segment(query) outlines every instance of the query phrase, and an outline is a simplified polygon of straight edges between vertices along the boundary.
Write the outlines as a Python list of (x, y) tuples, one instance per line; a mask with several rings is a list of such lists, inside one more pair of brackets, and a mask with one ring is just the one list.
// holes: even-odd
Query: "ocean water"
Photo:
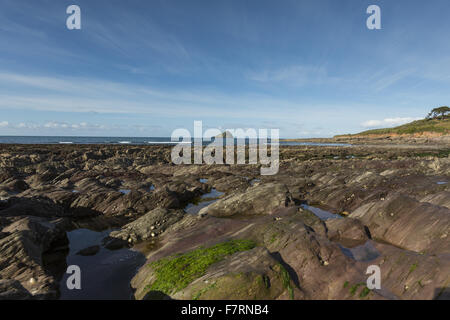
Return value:
[(0, 136), (0, 143), (9, 144), (114, 144), (118, 145), (123, 144), (141, 145), (152, 144), (172, 144), (171, 139), (164, 137), (98, 137), (76, 136)]
[[(149, 145), (153, 144), (160, 145), (172, 145), (180, 142), (173, 142), (170, 137), (93, 137), (71, 136), (0, 136), (0, 144), (101, 144), (124, 145)], [(288, 145), (293, 146), (297, 145), (308, 146), (352, 146), (349, 144), (335, 143), (337, 144), (329, 143), (301, 142), (284, 141), (280, 141), (279, 145)], [(211, 142), (206, 140), (202, 142), (205, 145)], [(187, 143), (193, 143), (193, 138), (190, 142), (184, 142)], [(234, 139), (235, 144), (238, 139)], [(269, 139), (267, 144), (271, 144)], [(248, 140), (246, 140), (246, 144), (248, 144)]]

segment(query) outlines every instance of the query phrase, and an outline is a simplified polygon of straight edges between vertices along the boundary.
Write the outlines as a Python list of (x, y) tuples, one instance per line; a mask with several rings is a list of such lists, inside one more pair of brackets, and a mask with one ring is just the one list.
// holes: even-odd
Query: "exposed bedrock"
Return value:
[(401, 194), (394, 194), (384, 200), (366, 204), (354, 211), (350, 216), (351, 217), (360, 221), (368, 227), (373, 237), (411, 251), (426, 253), (450, 253), (449, 238), (450, 234), (450, 209), (428, 203), (421, 202)]
[(227, 217), (237, 215), (251, 215), (270, 214), (275, 208), (293, 206), (294, 202), (287, 187), (283, 184), (269, 183), (267, 184), (254, 186), (249, 188), (244, 192), (228, 196), (217, 201), (203, 209), (198, 213), (201, 215), (209, 215), (219, 217)]
[[(74, 251), (86, 259), (124, 246), (143, 251), (148, 260), (131, 282), (137, 299), (173, 298), (182, 299), (439, 299), (448, 298), (450, 241), (450, 149), (446, 146), (374, 146), (328, 147), (294, 146), (280, 147), (280, 170), (275, 176), (260, 176), (259, 165), (173, 165), (170, 158), (171, 148), (166, 146), (36, 145), (2, 145), (0, 153), (0, 299), (52, 299), (58, 297), (58, 288), (67, 255), (67, 231), (83, 228), (110, 233), (103, 243), (89, 244)], [(368, 290), (365, 286), (368, 265), (378, 265), (381, 270), (382, 290)], [(327, 220), (322, 220), (305, 208), (327, 210)], [(199, 214), (191, 215), (187, 209), (198, 204)], [(190, 274), (186, 281), (179, 280), (184, 273)]]
[[(247, 220), (228, 219), (211, 217), (203, 219), (188, 217), (172, 227), (162, 236), (160, 248), (148, 256), (148, 264), (143, 267), (132, 281), (132, 285), (136, 288), (136, 298), (162, 297), (151, 292), (152, 284), (159, 278), (152, 265), (156, 261), (182, 253), (187, 254), (199, 248), (207, 248), (231, 239), (252, 239), (260, 250), (233, 254), (214, 264), (185, 287), (179, 290), (170, 288), (163, 295), (174, 298), (190, 299), (194, 298), (213, 299), (256, 297), (275, 299), (359, 299), (363, 298), (378, 299), (419, 298), (431, 299), (436, 297), (436, 290), (447, 280), (450, 264), (448, 257), (416, 253), (371, 240), (367, 228), (355, 219), (330, 220), (325, 223), (304, 209), (294, 208), (280, 208), (275, 216), (264, 216)], [(255, 296), (255, 288), (264, 283), (272, 283), (278, 288), (277, 275), (273, 273), (272, 259), (276, 260), (289, 278), (286, 287), (286, 292), (273, 292), (262, 290)], [(380, 265), (382, 277), (383, 291), (365, 291), (366, 269), (371, 264)], [(265, 264), (258, 264), (263, 255), (270, 255)], [(415, 272), (419, 265), (422, 271)], [(248, 291), (249, 295), (241, 294)]]
[(170, 226), (182, 219), (185, 213), (181, 210), (172, 210), (161, 208), (157, 208), (142, 216), (136, 220), (123, 226), (120, 230), (111, 232), (108, 238), (104, 239), (105, 246), (111, 248), (118, 248), (123, 246), (130, 245), (153, 238), (163, 233)]
[[(24, 297), (32, 296), (39, 299), (51, 299), (57, 297), (58, 279), (47, 269), (45, 258), (45, 254), (52, 249), (59, 248), (64, 248), (68, 243), (67, 237), (63, 229), (58, 226), (58, 224), (39, 217), (26, 216), (18, 218), (9, 218), (10, 224), (2, 228), (0, 242), (0, 279), (7, 280), (15, 280), (12, 293), (5, 294), (5, 299), (11, 294), (19, 294)], [(23, 295), (23, 288), (29, 293)]]

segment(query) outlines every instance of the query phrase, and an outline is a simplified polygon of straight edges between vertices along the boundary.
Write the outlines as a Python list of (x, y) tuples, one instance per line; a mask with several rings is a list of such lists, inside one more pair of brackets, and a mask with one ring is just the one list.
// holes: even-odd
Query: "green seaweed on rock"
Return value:
[(187, 287), (191, 282), (205, 274), (207, 270), (211, 265), (220, 261), (226, 257), (235, 253), (245, 251), (252, 249), (257, 245), (253, 240), (230, 240), (207, 248), (201, 247), (192, 251), (172, 256), (153, 262), (148, 266), (153, 269), (155, 276), (155, 280), (150, 284), (146, 286), (146, 291), (159, 291), (169, 295), (179, 291)]

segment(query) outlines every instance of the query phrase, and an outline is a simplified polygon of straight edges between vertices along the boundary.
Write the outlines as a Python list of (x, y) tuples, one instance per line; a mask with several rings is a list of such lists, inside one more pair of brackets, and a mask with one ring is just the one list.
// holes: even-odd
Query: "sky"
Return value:
[[(405, 0), (388, 1), (372, 0), (151, 0), (90, 0), (86, 1), (0, 0), (0, 135), (135, 136), (169, 136), (176, 128), (185, 128), (193, 132), (193, 120), (202, 120), (204, 128), (232, 129), (236, 128), (279, 129), (283, 138), (329, 137), (337, 134), (354, 133), (373, 128), (394, 126), (424, 117), (433, 107), (450, 104), (450, 18), (450, 0), (421, 1)], [(74, 4), (81, 8), (81, 30), (70, 30), (66, 27), (67, 7)], [(374, 4), (381, 8), (381, 30), (369, 30), (366, 25), (368, 6)]]

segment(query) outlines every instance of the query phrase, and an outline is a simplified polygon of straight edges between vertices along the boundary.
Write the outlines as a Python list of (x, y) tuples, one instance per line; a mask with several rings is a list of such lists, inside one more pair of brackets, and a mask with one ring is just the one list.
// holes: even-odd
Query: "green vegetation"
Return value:
[[(359, 295), (360, 298), (364, 298), (368, 296), (371, 292), (371, 291), (366, 285), (364, 282), (360, 282), (353, 285), (349, 288), (350, 295), (353, 296), (355, 295), (358, 290), (361, 286), (364, 286)], [(343, 286), (345, 288), (346, 288), (351, 284), (347, 281), (346, 280)]]
[(418, 264), (417, 263), (413, 263), (415, 264), (412, 264), (411, 269), (410, 267), (409, 273), (411, 273), (417, 268)]
[(450, 149), (445, 149), (447, 150), (438, 150), (434, 151), (426, 152), (415, 153), (414, 156), (419, 157), (433, 157), (442, 158), (446, 158), (450, 156)]
[(387, 128), (368, 130), (357, 134), (339, 135), (334, 137), (362, 136), (369, 135), (376, 135), (399, 134), (399, 135), (406, 134), (415, 134), (429, 132), (429, 133), (446, 134), (450, 134), (450, 108), (446, 106), (436, 108), (432, 109), (425, 119), (411, 122), (397, 127), (391, 128)]
[(427, 119), (414, 121), (410, 123), (393, 128), (375, 129), (362, 132), (357, 135), (387, 134), (411, 134), (427, 132), (445, 134), (450, 134), (450, 118), (446, 117), (445, 119), (436, 119), (438, 118), (431, 119)]
[(426, 119), (439, 119), (437, 118), (443, 119), (447, 116), (450, 115), (450, 108), (447, 106), (443, 106), (441, 107), (435, 108), (428, 114)]
[(361, 297), (359, 298), (363, 298), (367, 296), (371, 292), (369, 288), (366, 285), (361, 292), (359, 296)]
[(181, 290), (188, 286), (191, 282), (205, 274), (209, 266), (224, 259), (227, 256), (238, 252), (250, 250), (256, 246), (255, 242), (251, 240), (230, 240), (208, 248), (201, 247), (195, 250), (185, 253), (176, 255), (158, 260), (149, 265), (154, 271), (156, 280), (145, 288), (146, 290), (163, 292), (168, 295)]
[(266, 289), (269, 289), (270, 287), (270, 280), (268, 276), (264, 275), (260, 277), (262, 277), (262, 280)]
[(352, 286), (351, 286), (349, 290), (351, 295), (354, 296), (356, 292), (360, 286), (365, 285), (365, 283), (363, 282), (359, 282), (361, 283), (357, 283)]
[(274, 243), (276, 241), (279, 236), (279, 234), (277, 233), (273, 233), (270, 240), (270, 244)]
[(444, 292), (450, 288), (447, 286), (443, 286), (435, 298), (436, 300), (439, 299)]
[(192, 299), (195, 300), (199, 300), (200, 297), (205, 293), (211, 289), (215, 288), (216, 287), (216, 283), (215, 282), (210, 285), (200, 290), (195, 294), (193, 295)]
[(283, 287), (287, 289), (291, 300), (295, 299), (294, 298), (294, 292), (293, 288), (291, 284), (291, 278), (287, 270), (280, 264), (279, 263), (279, 267), (281, 272), (281, 276)]

